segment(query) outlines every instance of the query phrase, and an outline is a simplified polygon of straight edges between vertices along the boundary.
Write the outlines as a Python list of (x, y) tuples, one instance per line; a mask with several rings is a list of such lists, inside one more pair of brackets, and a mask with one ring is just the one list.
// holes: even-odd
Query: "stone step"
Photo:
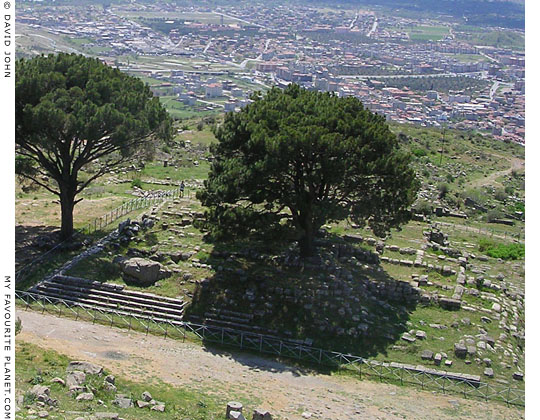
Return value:
[(124, 298), (120, 295), (112, 296), (104, 296), (97, 293), (93, 293), (91, 289), (84, 289), (74, 290), (74, 287), (69, 288), (63, 287), (54, 287), (54, 283), (51, 285), (40, 285), (37, 290), (40, 293), (47, 293), (50, 291), (66, 296), (70, 296), (79, 298), (83, 297), (106, 303), (111, 303), (117, 306), (119, 305), (126, 308), (136, 308), (148, 311), (152, 313), (156, 313), (169, 314), (177, 316), (183, 316), (183, 307), (171, 308), (162, 307), (157, 305), (151, 305), (147, 303), (142, 304)]
[(249, 320), (253, 319), (253, 315), (248, 313), (233, 311), (225, 309), (211, 308), (211, 311), (230, 316), (234, 316), (235, 317), (249, 319)]
[(171, 314), (167, 312), (158, 312), (150, 310), (146, 310), (132, 306), (121, 305), (110, 303), (100, 299), (94, 299), (87, 297), (84, 293), (76, 292), (72, 292), (66, 293), (66, 290), (54, 288), (41, 288), (40, 286), (39, 294), (45, 296), (73, 302), (85, 304), (88, 306), (92, 306), (106, 309), (110, 312), (117, 310), (123, 311), (124, 313), (140, 315), (147, 317), (152, 317), (159, 318), (162, 320), (172, 320), (179, 321), (183, 320), (182, 315)]
[(128, 311), (115, 308), (110, 308), (103, 306), (95, 305), (68, 299), (65, 297), (41, 294), (40, 292), (39, 297), (46, 297), (49, 301), (54, 302), (64, 302), (68, 304), (72, 304), (89, 309), (93, 309), (97, 306), (101, 312), (112, 313), (146, 320), (151, 319), (158, 322), (166, 322), (172, 325), (178, 326), (182, 326), (184, 324), (183, 320), (177, 320), (154, 316), (150, 316), (143, 314), (138, 314), (131, 311)]
[(157, 301), (153, 296), (143, 295), (133, 295), (126, 293), (125, 289), (120, 292), (113, 292), (96, 288), (89, 288), (77, 286), (69, 284), (54, 282), (46, 282), (42, 283), (48, 287), (54, 287), (83, 292), (93, 293), (107, 299), (119, 299), (143, 306), (167, 308), (173, 310), (183, 310), (185, 303), (181, 300), (176, 300), (175, 303)]
[(250, 320), (250, 319), (234, 317), (235, 316), (229, 316), (214, 312), (207, 312), (203, 315), (208, 318), (215, 318), (226, 321), (236, 322), (242, 324), (249, 324)]
[(203, 318), (195, 316), (190, 316), (190, 319), (194, 319), (194, 321), (205, 325), (210, 325), (233, 329), (234, 330), (241, 330), (241, 331), (264, 335), (268, 337), (277, 339), (285, 341), (286, 339), (273, 335), (279, 333), (275, 330), (266, 329), (255, 325), (240, 324), (235, 322), (229, 321), (208, 317)]
[(120, 285), (109, 283), (103, 283), (95, 281), (79, 278), (61, 275), (57, 275), (51, 280), (53, 281), (65, 284), (71, 284), (79, 286), (83, 283), (89, 284), (99, 289), (108, 290), (122, 290), (123, 294), (132, 296), (149, 298), (161, 302), (177, 304), (179, 299), (171, 298), (146, 292), (141, 292), (133, 290), (126, 289), (124, 285)]

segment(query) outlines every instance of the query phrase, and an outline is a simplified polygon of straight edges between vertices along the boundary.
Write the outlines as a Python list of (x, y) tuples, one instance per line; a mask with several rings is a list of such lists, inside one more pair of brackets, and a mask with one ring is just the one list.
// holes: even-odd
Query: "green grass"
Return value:
[[(224, 408), (227, 402), (222, 394), (217, 394), (210, 390), (196, 391), (187, 387), (172, 386), (163, 382), (156, 378), (150, 379), (144, 376), (145, 382), (137, 382), (126, 379), (114, 372), (104, 373), (115, 373), (117, 392), (125, 394), (134, 399), (141, 399), (141, 393), (148, 390), (155, 400), (165, 403), (165, 413), (136, 408), (122, 409), (112, 404), (115, 394), (107, 391), (103, 388), (103, 376), (93, 375), (87, 375), (86, 384), (95, 390), (95, 399), (91, 401), (79, 402), (68, 396), (65, 389), (59, 384), (49, 382), (52, 378), (57, 377), (65, 378), (65, 370), (70, 361), (68, 357), (51, 350), (46, 350), (35, 345), (17, 339), (16, 350), (16, 380), (17, 394), (26, 396), (25, 403), (31, 403), (28, 392), (34, 384), (42, 384), (49, 387), (51, 391), (51, 397), (58, 400), (58, 409), (50, 410), (53, 415), (58, 411), (62, 412), (75, 411), (90, 413), (115, 411), (123, 418), (152, 419), (172, 419), (187, 418), (201, 420), (221, 419), (223, 415)], [(253, 398), (239, 397), (241, 402), (248, 407), (255, 407), (259, 401)], [(22, 405), (20, 413), (28, 416), (28, 409)], [(102, 400), (106, 407), (98, 404), (97, 400)], [(30, 406), (37, 411), (37, 405)]]
[(207, 110), (203, 109), (203, 104), (199, 103), (194, 107), (189, 106), (182, 103), (176, 100), (174, 96), (161, 96), (160, 100), (164, 105), (168, 112), (174, 117), (180, 119), (188, 119), (197, 116), (204, 116), (217, 115), (222, 112), (220, 109), (214, 110)]
[(444, 26), (417, 26), (408, 30), (409, 35), (411, 40), (416, 41), (425, 41), (429, 40), (436, 41), (443, 39), (449, 32), (448, 27)]
[(487, 240), (483, 239), (479, 241), (479, 251), (484, 252), (489, 256), (495, 258), (500, 258), (504, 260), (514, 260), (523, 259), (525, 256), (525, 245), (516, 243), (508, 244), (495, 243)]
[[(206, 179), (208, 174), (209, 166), (208, 162), (204, 161), (199, 161), (199, 165), (197, 166), (190, 164), (190, 166), (181, 167), (177, 169), (171, 166), (165, 167), (159, 163), (147, 165), (140, 173), (143, 179), (148, 178), (162, 180), (169, 178), (173, 181), (177, 181), (193, 179)], [(155, 185), (148, 189), (156, 189)], [(161, 186), (159, 186), (160, 190)]]
[(503, 31), (491, 30), (493, 31), (488, 31), (484, 28), (465, 26), (457, 27), (456, 30), (457, 39), (462, 40), (474, 45), (479, 45), (492, 46), (502, 48), (510, 48), (519, 51), (523, 51), (525, 46), (525, 39), (522, 33), (507, 30)]

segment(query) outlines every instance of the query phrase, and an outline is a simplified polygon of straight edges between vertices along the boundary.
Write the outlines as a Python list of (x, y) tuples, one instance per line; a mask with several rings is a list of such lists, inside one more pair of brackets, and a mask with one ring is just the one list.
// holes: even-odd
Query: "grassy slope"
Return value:
[[(451, 196), (457, 196), (467, 182), (483, 178), (486, 174), (508, 168), (509, 159), (523, 157), (523, 149), (517, 146), (491, 142), (479, 136), (450, 131), (445, 134), (445, 148), (440, 165), (440, 148), (441, 131), (393, 124), (392, 129), (397, 133), (405, 133), (409, 139), (403, 146), (412, 149), (426, 149), (426, 156), (416, 159), (415, 164), (424, 182), (429, 183), (448, 182)], [(183, 275), (173, 276), (148, 289), (150, 292), (173, 296), (181, 296), (189, 301), (196, 290), (195, 280), (214, 277), (218, 266), (247, 271), (253, 277), (270, 276), (284, 287), (306, 286), (317, 273), (289, 270), (276, 276), (271, 268), (245, 258), (238, 258), (232, 262), (216, 260), (212, 255), (218, 244), (202, 242), (202, 232), (193, 227), (186, 228), (182, 237), (161, 228), (159, 224), (147, 234), (143, 243), (129, 245), (147, 250), (158, 243), (162, 251), (175, 251), (181, 246), (187, 250), (199, 247), (194, 257), (214, 268), (196, 268), (189, 262), (181, 262), (176, 267), (193, 277), (186, 280)], [(418, 362), (420, 350), (424, 348), (451, 353), (456, 336), (475, 332), (472, 327), (442, 330), (432, 330), (425, 326), (430, 323), (442, 323), (448, 326), (455, 320), (468, 316), (472, 323), (482, 327), (479, 317), (460, 312), (450, 314), (436, 307), (417, 307), (407, 314), (406, 329), (424, 329), (429, 335), (425, 342), (408, 345), (399, 341), (394, 344), (387, 341), (372, 355), (378, 359)], [(294, 336), (315, 338), (318, 346), (361, 352), (361, 348), (349, 342), (326, 338), (314, 330), (302, 311), (285, 314), (279, 309), (275, 318), (265, 320), (265, 327), (291, 331)], [(71, 274), (117, 282), (123, 282), (117, 268), (111, 262), (113, 255), (104, 252), (86, 260), (73, 269)], [(164, 168), (160, 161), (146, 165), (145, 171), (136, 174), (142, 178), (169, 178), (176, 180), (194, 177), (203, 179), (208, 168), (206, 162), (198, 168)], [(387, 243), (418, 248), (422, 241), (422, 232), (428, 225), (411, 222), (400, 232), (394, 231)], [(476, 228), (491, 228), (498, 232), (510, 231), (515, 233), (523, 230), (523, 223), (518, 223), (513, 227), (488, 225), (483, 219), (485, 215), (479, 214), (467, 220), (446, 218), (439, 218), (444, 222), (450, 222)], [(453, 246), (473, 246), (473, 252), (478, 252), (477, 241), (487, 236), (479, 233), (456, 230), (449, 232)], [(190, 140), (193, 147), (205, 147), (214, 140), (207, 125), (203, 131), (192, 130), (181, 133), (177, 139), (181, 141)], [(509, 264), (491, 260), (489, 274), (503, 273), (513, 282), (519, 285), (523, 282), (522, 272)], [(382, 263), (383, 274), (393, 279), (409, 281), (412, 274), (424, 274), (424, 270), (408, 268)], [(242, 243), (218, 245), (221, 250), (239, 250), (256, 246), (275, 252), (287, 243), (259, 243), (247, 241)], [(372, 236), (371, 232), (354, 230), (345, 222), (330, 226), (330, 232), (339, 235), (349, 232)], [(480, 365), (465, 365), (463, 361), (454, 360), (453, 371), (483, 372)], [(179, 205), (170, 206), (173, 211), (183, 208), (199, 211), (203, 210), (197, 202), (182, 199)], [(241, 296), (249, 284), (234, 283), (227, 283), (230, 294)], [(506, 377), (514, 371), (502, 369), (499, 361), (512, 362), (505, 357), (494, 362), (496, 377)], [(451, 286), (455, 284), (455, 278), (447, 279), (432, 272), (426, 272), (432, 280)], [(457, 163), (468, 173), (449, 182), (446, 176), (453, 173)], [(217, 301), (199, 300), (194, 310), (203, 313), (207, 307), (215, 305)], [(435, 168), (427, 177), (421, 172), (428, 162)], [(486, 327), (489, 333), (497, 336), (498, 330), (494, 323)], [(396, 321), (391, 319), (386, 321), (382, 318), (389, 315), (382, 312), (377, 315), (382, 323)], [(431, 291), (438, 291), (440, 295), (451, 295), (451, 291), (427, 288)], [(488, 307), (489, 302), (478, 302), (470, 298), (472, 303)], [(368, 270), (364, 273), (377, 279), (379, 274)], [(184, 153), (183, 148), (173, 149), (171, 155)], [(490, 202), (494, 200), (487, 191), (480, 190)], [(194, 128), (196, 121), (187, 121), (189, 128)], [(232, 307), (233, 310), (249, 311), (248, 308)], [(115, 197), (114, 190), (108, 190), (109, 197)], [(406, 349), (393, 348), (393, 345), (406, 346)], [(337, 317), (331, 310), (326, 316)], [(115, 252), (124, 253), (128, 248), (123, 248)], [(517, 194), (522, 196), (523, 192), (516, 187)], [(393, 256), (389, 253), (384, 255), (399, 258), (399, 254)], [(223, 296), (219, 289), (216, 297)], [(122, 184), (125, 189), (130, 184)], [(124, 177), (133, 176), (128, 173)], [(457, 156), (457, 160), (450, 157)]]
[[(103, 389), (103, 376), (87, 375), (87, 384), (95, 389), (95, 399), (91, 401), (80, 402), (66, 395), (66, 389), (59, 384), (50, 382), (55, 377), (65, 378), (65, 370), (70, 361), (67, 357), (51, 350), (45, 350), (35, 345), (18, 340), (16, 346), (16, 384), (17, 394), (24, 396), (25, 403), (21, 408), (20, 414), (29, 415), (28, 410), (33, 409), (37, 411), (43, 410), (33, 404), (28, 392), (35, 384), (41, 384), (49, 387), (51, 391), (51, 397), (58, 400), (58, 407), (49, 411), (51, 415), (60, 418), (67, 418), (61, 413), (78, 412), (83, 415), (99, 412), (115, 412), (127, 419), (162, 419), (187, 418), (203, 420), (220, 418), (226, 402), (209, 392), (205, 394), (194, 392), (187, 388), (172, 387), (160, 381), (157, 377), (150, 383), (139, 383), (116, 376), (117, 392), (139, 399), (144, 391), (148, 391), (157, 400), (165, 403), (166, 408), (164, 413), (136, 408), (122, 409), (112, 404), (114, 394)], [(102, 400), (104, 405), (98, 404), (97, 400)], [(76, 418), (77, 414), (72, 414), (71, 418)]]

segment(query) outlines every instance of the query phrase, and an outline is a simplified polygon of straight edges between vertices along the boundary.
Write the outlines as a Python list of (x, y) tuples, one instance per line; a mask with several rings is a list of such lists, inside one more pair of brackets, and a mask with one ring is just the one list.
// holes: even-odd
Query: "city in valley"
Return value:
[(524, 143), (525, 70), (524, 29), (475, 26), (460, 18), (425, 12), (396, 11), (377, 7), (327, 7), (297, 3), (245, 3), (186, 5), (164, 2), (117, 2), (76, 5), (20, 1), (17, 12), (17, 55), (21, 57), (56, 51), (75, 52), (98, 57), (128, 73), (142, 77), (163, 100), (173, 116), (186, 117), (200, 110), (207, 113), (238, 110), (248, 103), (251, 92), (294, 83), (310, 89), (334, 92), (340, 96), (357, 96), (368, 109), (386, 116), (388, 120), (426, 126), (473, 129), (497, 139)]

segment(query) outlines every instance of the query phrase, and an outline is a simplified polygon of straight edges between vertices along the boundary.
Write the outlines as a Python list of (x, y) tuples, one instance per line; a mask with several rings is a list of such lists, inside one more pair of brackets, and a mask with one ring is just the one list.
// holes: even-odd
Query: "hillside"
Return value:
[[(128, 290), (137, 290), (180, 299), (187, 304), (185, 311), (187, 319), (195, 322), (257, 332), (303, 342), (318, 348), (351, 353), (376, 360), (420, 364), (451, 371), (479, 375), (483, 380), (498, 386), (522, 386), (523, 382), (513, 378), (524, 369), (524, 271), (523, 256), (524, 222), (524, 150), (520, 146), (496, 142), (482, 136), (453, 131), (443, 132), (409, 126), (392, 126), (402, 144), (416, 156), (415, 165), (423, 185), (415, 209), (416, 217), (400, 231), (394, 231), (382, 242), (369, 231), (345, 222), (325, 226), (318, 240), (320, 255), (304, 264), (298, 257), (294, 232), (283, 231), (272, 237), (252, 236), (236, 242), (213, 241), (206, 235), (200, 219), (204, 211), (193, 192), (200, 187), (211, 159), (206, 148), (213, 138), (207, 126), (198, 132), (194, 120), (188, 130), (180, 131), (174, 144), (160, 148), (153, 163), (147, 162), (144, 169), (128, 167), (102, 179), (93, 186), (95, 194), (85, 197), (87, 213), (76, 215), (79, 226), (122, 201), (144, 190), (174, 188), (180, 180), (186, 180), (186, 195), (167, 203), (154, 213), (145, 211), (154, 220), (153, 227), (130, 235), (131, 239), (113, 241), (101, 251), (83, 260), (67, 271), (68, 275), (121, 285)], [(29, 193), (19, 192), (17, 229), (36, 232), (50, 231), (55, 222), (57, 209), (48, 194), (40, 190)], [(169, 275), (151, 286), (141, 287), (125, 281), (118, 260), (127, 257), (138, 257), (160, 262)], [(25, 281), (25, 287), (38, 281), (44, 273), (80, 253), (82, 249), (57, 254)], [(39, 213), (45, 225), (37, 226), (33, 217)], [(33, 249), (29, 238), (26, 251)]]

